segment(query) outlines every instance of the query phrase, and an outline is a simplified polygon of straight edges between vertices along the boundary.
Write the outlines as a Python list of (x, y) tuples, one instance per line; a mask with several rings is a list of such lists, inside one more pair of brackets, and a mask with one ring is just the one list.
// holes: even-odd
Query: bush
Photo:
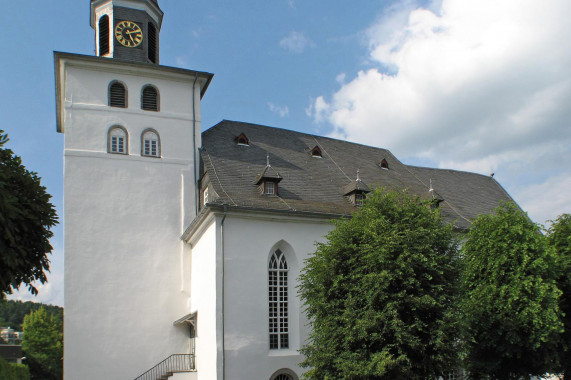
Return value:
[(4, 360), (5, 359), (0, 358), (0, 378), (3, 380), (30, 380), (29, 370), (26, 365), (9, 363)]

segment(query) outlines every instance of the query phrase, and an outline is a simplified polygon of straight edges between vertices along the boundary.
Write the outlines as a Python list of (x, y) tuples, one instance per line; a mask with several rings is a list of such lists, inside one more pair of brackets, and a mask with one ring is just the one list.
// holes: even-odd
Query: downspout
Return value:
[(196, 143), (196, 113), (195, 90), (196, 84), (198, 77), (198, 73), (195, 73), (195, 78), (193, 83), (192, 92), (193, 130), (193, 159), (194, 165), (193, 169), (195, 197), (195, 216), (198, 215), (199, 198), (198, 193), (199, 195), (198, 182), (197, 184), (198, 159)]
[(227, 214), (227, 205), (224, 205), (223, 212), (224, 212), (223, 217), (221, 221), (220, 227), (221, 239), (221, 253), (222, 267), (221, 280), (222, 284), (221, 293), (221, 306), (222, 324), (221, 329), (222, 327), (222, 380), (225, 380), (225, 323), (224, 304), (225, 306), (224, 293), (225, 286), (224, 277), (225, 270), (224, 261), (225, 254), (224, 239), (224, 224)]

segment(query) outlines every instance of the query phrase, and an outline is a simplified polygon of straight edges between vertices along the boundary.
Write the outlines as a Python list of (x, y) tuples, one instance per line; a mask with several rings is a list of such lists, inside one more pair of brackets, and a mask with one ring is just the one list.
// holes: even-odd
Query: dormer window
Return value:
[(262, 173), (257, 176), (254, 182), (254, 184), (259, 186), (259, 189), (262, 194), (268, 196), (278, 196), (278, 184), (282, 179), (279, 173), (270, 165), (269, 160), (269, 153), (267, 156), (267, 164)]
[(389, 168), (389, 167), (388, 163), (386, 159), (382, 159), (382, 160), (379, 165), (382, 169), (388, 170)]
[(210, 188), (206, 187), (203, 192), (203, 206), (207, 206), (206, 205), (209, 201), (209, 189)]
[(235, 140), (236, 144), (242, 146), (249, 146), (249, 140), (244, 133), (241, 133)]
[(322, 158), (322, 152), (320, 148), (316, 145), (311, 151), (311, 156), (317, 158)]
[(352, 204), (358, 207), (362, 206), (366, 198), (366, 194), (371, 191), (367, 185), (361, 180), (359, 176), (359, 172), (357, 173), (357, 179), (348, 184), (341, 189), (342, 194), (350, 200)]

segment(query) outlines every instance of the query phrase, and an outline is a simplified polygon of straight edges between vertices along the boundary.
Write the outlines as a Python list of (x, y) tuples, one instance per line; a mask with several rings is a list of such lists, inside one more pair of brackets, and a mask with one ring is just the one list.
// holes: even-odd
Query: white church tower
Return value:
[(95, 30), (96, 57), (55, 52), (55, 61), (58, 132), (65, 134), (64, 157), (65, 318), (64, 376), (68, 380), (132, 379), (173, 354), (189, 354), (193, 350), (189, 325), (172, 326), (174, 321), (189, 312), (190, 250), (179, 238), (197, 213), (198, 148), (201, 144), (200, 101), (212, 78), (212, 74), (159, 65), (159, 38), (163, 14), (156, 0), (91, 0), (91, 25)]

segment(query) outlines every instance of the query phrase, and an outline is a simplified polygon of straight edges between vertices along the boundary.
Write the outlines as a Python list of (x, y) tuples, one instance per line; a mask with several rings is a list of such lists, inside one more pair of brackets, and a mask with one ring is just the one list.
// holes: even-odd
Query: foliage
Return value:
[(456, 248), (451, 225), (445, 225), (431, 202), (410, 196), (404, 191), (388, 191), (377, 189), (367, 197), (365, 204), (351, 219), (336, 222), (336, 228), (328, 234), (326, 243), (318, 244), (315, 254), (307, 260), (301, 276), (299, 292), (305, 304), (312, 329), (309, 342), (302, 350), (305, 359), (302, 365), (310, 368), (304, 376), (308, 379), (423, 379), (441, 374), (454, 366), (457, 346), (456, 321), (453, 305), (455, 300), (457, 271)]
[(11, 294), (12, 288), (18, 288), (24, 282), (32, 294), (37, 294), (37, 289), (32, 285), (33, 281), (38, 280), (43, 284), (46, 280), (45, 271), (49, 271), (49, 262), (47, 255), (52, 249), (48, 239), (54, 234), (49, 230), (57, 223), (57, 217), (54, 207), (49, 201), (51, 197), (41, 185), (40, 180), (36, 173), (28, 171), (22, 164), (21, 158), (17, 156), (9, 149), (3, 147), (8, 140), (7, 136), (0, 129), (0, 269), (0, 299), (6, 293)]
[(466, 366), (474, 378), (509, 379), (527, 378), (531, 375), (541, 375), (554, 368), (550, 361), (553, 357), (552, 342), (562, 329), (558, 300), (560, 293), (555, 284), (555, 258), (539, 228), (515, 204), (508, 203), (496, 208), (494, 215), (481, 215), (474, 222), (462, 249), (463, 261), (461, 309), (466, 326), (464, 340), (467, 346)]
[(63, 326), (60, 320), (52, 315), (48, 314), (45, 308), (41, 308), (32, 312), (24, 318), (23, 329), (24, 334), (23, 338), (22, 347), (29, 361), (32, 379), (62, 379), (63, 373)]
[(29, 380), (30, 378), (29, 370), (27, 366), (21, 364), (7, 363), (4, 359), (0, 357), (0, 378), (3, 380)]
[(0, 301), (0, 326), (8, 326), (17, 331), (22, 331), (22, 324), (25, 316), (31, 312), (37, 310), (42, 307), (44, 307), (48, 313), (54, 315), (54, 317), (60, 321), (63, 321), (63, 308), (58, 306), (41, 304), (29, 301), (25, 302), (13, 300)]
[(554, 222), (548, 232), (548, 237), (550, 244), (553, 248), (557, 257), (557, 267), (558, 271), (557, 286), (563, 293), (559, 300), (559, 304), (561, 311), (564, 315), (562, 319), (565, 331), (561, 334), (558, 349), (559, 356), (560, 370), (565, 375), (565, 379), (571, 378), (571, 214), (562, 214)]

